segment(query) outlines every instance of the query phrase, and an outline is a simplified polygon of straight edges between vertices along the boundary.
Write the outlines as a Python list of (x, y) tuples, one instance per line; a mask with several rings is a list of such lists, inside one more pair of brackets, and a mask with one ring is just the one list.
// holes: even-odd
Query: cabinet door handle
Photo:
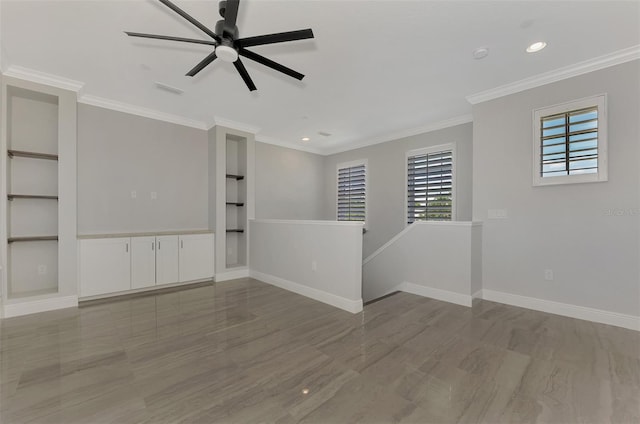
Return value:
[(129, 251), (129, 243), (126, 243), (126, 253), (130, 252)]
[(159, 240), (158, 242), (158, 247), (159, 251), (161, 247), (161, 243)]
[(181, 240), (181, 248), (183, 248), (183, 240)]
[(155, 242), (153, 242), (151, 244), (152, 248), (152, 252), (154, 250)]

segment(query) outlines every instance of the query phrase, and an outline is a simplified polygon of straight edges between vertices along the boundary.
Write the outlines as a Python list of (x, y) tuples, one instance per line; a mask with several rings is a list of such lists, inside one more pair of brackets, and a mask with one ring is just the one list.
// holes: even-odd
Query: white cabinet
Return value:
[(170, 235), (168, 236), (160, 236), (156, 237), (156, 243), (157, 247), (156, 254), (156, 285), (174, 283), (179, 281), (179, 257), (178, 250), (179, 236), (175, 235)]
[(214, 236), (211, 234), (194, 234), (192, 235), (181, 235), (179, 238), (180, 245), (179, 254), (179, 281), (182, 282), (212, 278), (214, 275)]
[(81, 240), (80, 245), (80, 296), (90, 296), (123, 291), (131, 289), (131, 238), (107, 238), (105, 239), (93, 239)]
[(86, 297), (170, 284), (209, 279), (214, 277), (214, 236), (210, 233), (204, 234), (147, 236), (86, 239), (80, 240), (80, 297)]
[(136, 289), (154, 286), (156, 282), (156, 238), (152, 236), (148, 237), (131, 237), (131, 288)]

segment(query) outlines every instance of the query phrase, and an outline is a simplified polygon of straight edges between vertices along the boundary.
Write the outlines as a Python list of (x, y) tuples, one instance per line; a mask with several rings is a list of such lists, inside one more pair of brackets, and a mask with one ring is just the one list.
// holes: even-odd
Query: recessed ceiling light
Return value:
[(489, 53), (489, 52), (488, 48), (483, 47), (481, 48), (476, 48), (478, 49), (474, 50), (473, 55), (474, 59), (481, 59), (486, 57)]
[(547, 44), (543, 41), (539, 41), (532, 44), (528, 47), (527, 46), (526, 52), (530, 53), (534, 53), (539, 51), (545, 48)]
[(303, 136), (302, 141), (306, 141), (304, 142), (309, 141), (310, 141), (310, 138), (308, 137), (304, 137)]

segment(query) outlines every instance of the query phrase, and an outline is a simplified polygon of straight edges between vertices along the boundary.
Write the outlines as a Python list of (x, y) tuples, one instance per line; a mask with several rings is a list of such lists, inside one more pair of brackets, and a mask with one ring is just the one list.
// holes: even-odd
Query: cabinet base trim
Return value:
[(169, 284), (164, 284), (160, 286), (153, 286), (142, 288), (97, 295), (81, 297), (78, 300), (83, 304), (88, 301), (112, 298), (115, 297), (123, 297), (131, 295), (144, 294), (151, 292), (154, 294), (165, 291), (171, 291), (176, 288), (183, 288), (183, 286), (205, 283), (212, 283), (214, 279), (209, 278)]
[(3, 318), (7, 318), (14, 317), (48, 311), (76, 307), (78, 306), (78, 296), (63, 296), (59, 297), (54, 297), (46, 299), (30, 300), (21, 301), (16, 303), (5, 303), (4, 305)]

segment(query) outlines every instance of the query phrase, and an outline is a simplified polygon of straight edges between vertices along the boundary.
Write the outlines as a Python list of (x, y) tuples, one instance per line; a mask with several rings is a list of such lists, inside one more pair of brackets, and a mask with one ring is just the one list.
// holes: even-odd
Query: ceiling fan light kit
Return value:
[(206, 40), (124, 31), (128, 36), (209, 45), (214, 47), (213, 51), (185, 75), (192, 77), (196, 75), (217, 58), (225, 62), (233, 63), (235, 67), (250, 91), (255, 91), (256, 87), (243, 64), (239, 56), (242, 56), (299, 80), (303, 79), (304, 75), (247, 49), (249, 47), (307, 39), (314, 38), (312, 30), (308, 29), (284, 32), (244, 38), (239, 38), (239, 33), (236, 23), (239, 5), (239, 0), (233, 0), (219, 1), (219, 13), (223, 19), (217, 22), (215, 26), (215, 31), (212, 31), (169, 0), (158, 0), (163, 4), (209, 36), (213, 40)]

